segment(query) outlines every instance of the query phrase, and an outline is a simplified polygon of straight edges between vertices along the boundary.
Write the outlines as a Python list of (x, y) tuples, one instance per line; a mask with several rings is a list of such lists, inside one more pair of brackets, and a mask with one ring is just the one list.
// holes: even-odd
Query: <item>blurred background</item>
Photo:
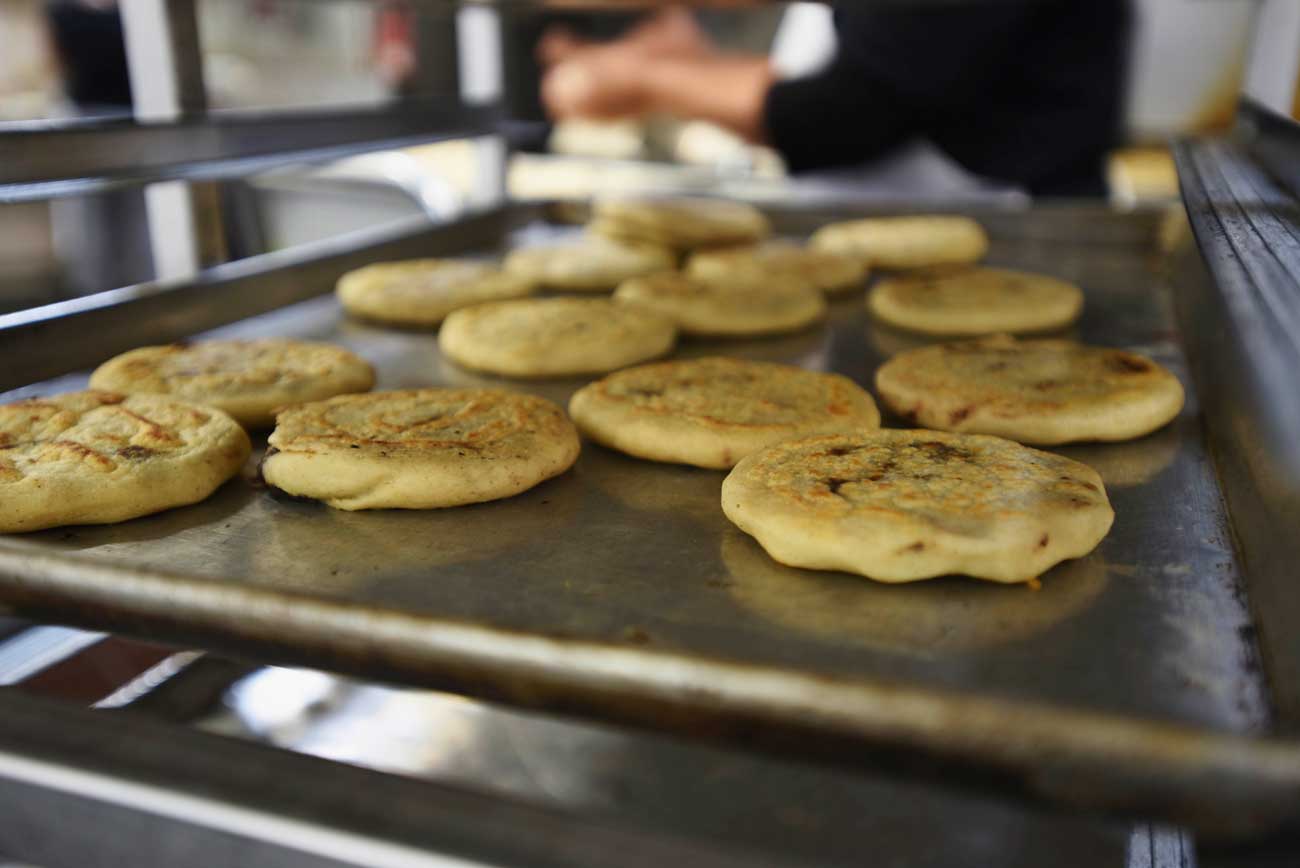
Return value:
[[(496, 185), (515, 198), (572, 198), (644, 190), (712, 190), (761, 199), (843, 192), (844, 179), (790, 178), (779, 155), (709, 123), (665, 117), (549, 123), (539, 97), (538, 39), (555, 24), (586, 40), (613, 39), (637, 23), (637, 13), (472, 8), (461, 10), (439, 4), (345, 0), (196, 0), (208, 107), (212, 111), (295, 110), (382, 105), (396, 99), (429, 100), (455, 93), (501, 97), (506, 108), (509, 152), (506, 175)], [(227, 205), (224, 259), (276, 250), (420, 213), (442, 219), (489, 200), (498, 191), (484, 188), (483, 149), (468, 141), (449, 141), (262, 174), (218, 185)], [(1135, 0), (1123, 147), (1110, 158), (1109, 198), (1122, 207), (1172, 200), (1178, 185), (1164, 143), (1172, 135), (1218, 130), (1230, 124), (1255, 6), (1246, 0)], [(131, 116), (131, 93), (120, 12), (113, 0), (0, 0), (0, 126), (55, 118)], [(154, 279), (161, 268), (147, 232), (143, 190), (133, 190), (0, 205), (0, 312)], [(770, 53), (778, 77), (805, 76), (827, 63), (837, 49), (829, 6), (795, 3), (695, 12), (699, 26), (724, 50)], [(974, 184), (941, 160), (926, 159), (853, 178), (852, 194), (859, 197), (1012, 196), (1017, 192)], [(468, 48), (458, 60), (453, 48), (458, 37)]]

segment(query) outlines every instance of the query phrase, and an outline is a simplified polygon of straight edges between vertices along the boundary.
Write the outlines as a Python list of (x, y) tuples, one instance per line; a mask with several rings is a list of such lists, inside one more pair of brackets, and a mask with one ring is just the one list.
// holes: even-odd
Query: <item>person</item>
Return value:
[(683, 8), (668, 7), (613, 43), (588, 43), (560, 30), (545, 33), (537, 48), (544, 69), (541, 97), (552, 118), (634, 116), (661, 113), (716, 122), (749, 140), (774, 146), (794, 173), (860, 164), (882, 158), (910, 141), (927, 140), (972, 174), (1021, 188), (1035, 195), (1080, 196), (1104, 194), (1104, 156), (1120, 139), (1130, 15), (1128, 0), (972, 0), (962, 3), (911, 6), (842, 3), (834, 8), (838, 53), (824, 70), (802, 78), (779, 81), (766, 56), (727, 54), (717, 50)]
[(118, 114), (129, 111), (132, 99), (121, 16), (116, 3), (90, 2), (83, 0), (56, 0), (47, 6), (47, 12), (51, 39), (62, 67), (67, 98), (80, 114)]

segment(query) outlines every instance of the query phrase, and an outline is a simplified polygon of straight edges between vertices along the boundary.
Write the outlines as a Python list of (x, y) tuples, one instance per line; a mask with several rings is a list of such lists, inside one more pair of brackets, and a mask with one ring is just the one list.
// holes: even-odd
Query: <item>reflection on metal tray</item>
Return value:
[[(1123, 823), (1032, 811), (991, 798), (892, 780), (884, 776), (787, 762), (625, 729), (512, 710), (435, 691), (385, 687), (308, 670), (267, 667), (236, 681), (216, 709), (208, 708), (193, 724), (201, 729), (267, 743), (302, 753), (522, 801), (585, 816), (614, 819), (670, 837), (711, 841), (788, 866), (861, 866), (864, 842), (870, 842), (872, 864), (930, 868), (997, 866), (1004, 868), (1117, 868), (1124, 865), (1129, 834)], [(152, 698), (160, 708), (174, 690), (184, 706), (185, 678), (175, 687), (165, 686)], [(1173, 868), (1162, 861), (1151, 868)]]
[[(1097, 467), (1108, 483), (1118, 521), (1095, 554), (1047, 573), (1041, 591), (948, 578), (906, 587), (880, 586), (855, 577), (782, 568), (728, 524), (717, 504), (722, 473), (638, 461), (589, 444), (572, 472), (507, 501), (442, 511), (347, 513), (279, 496), (255, 484), (254, 466), (203, 504), (113, 526), (64, 528), (0, 542), (0, 597), (23, 611), (122, 630), (174, 637), (273, 660), (293, 661), (679, 731), (848, 763), (940, 763), (945, 778), (1001, 785), (1075, 803), (1170, 815), (1212, 832), (1250, 832), (1291, 815), (1300, 783), (1300, 747), (1257, 737), (1267, 726), (1266, 701), (1227, 520), (1190, 389), (1188, 410), (1168, 428), (1136, 443), (1062, 449)], [(995, 239), (990, 262), (1040, 270), (1080, 282), (1089, 299), (1078, 337), (1146, 352), (1188, 379), (1157, 246), (1157, 215), (1063, 208), (981, 214)], [(580, 381), (513, 383), (462, 372), (439, 357), (433, 334), (389, 330), (344, 319), (328, 296), (220, 328), (225, 336), (288, 335), (336, 340), (375, 362), (381, 388), (488, 383), (565, 401)], [(839, 371), (866, 385), (884, 356), (912, 340), (869, 324), (859, 298), (835, 302), (827, 325), (772, 341), (685, 343), (681, 354), (729, 353)], [(802, 234), (835, 214), (774, 213), (778, 230)], [(564, 231), (533, 222), (520, 237), (530, 240)]]

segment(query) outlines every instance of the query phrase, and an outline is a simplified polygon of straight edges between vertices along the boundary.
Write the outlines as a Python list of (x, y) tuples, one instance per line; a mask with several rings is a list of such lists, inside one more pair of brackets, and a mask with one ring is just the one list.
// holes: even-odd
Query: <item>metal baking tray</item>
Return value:
[[(1172, 425), (1135, 443), (1061, 448), (1101, 471), (1118, 516), (1097, 552), (1046, 573), (1040, 591), (952, 577), (902, 587), (780, 566), (724, 518), (718, 504), (722, 473), (635, 460), (586, 442), (574, 470), (508, 501), (438, 511), (349, 513), (283, 496), (257, 484), (256, 453), (242, 475), (201, 504), (111, 526), (65, 528), (0, 540), (0, 599), (22, 614), (195, 644), (265, 661), (293, 662), (637, 725), (834, 763), (915, 772), (1079, 806), (1174, 818), (1207, 834), (1255, 835), (1292, 819), (1300, 806), (1300, 744), (1270, 737), (1269, 687), (1258, 662), (1246, 587), (1173, 308), (1160, 214), (1063, 206), (977, 213), (995, 239), (988, 261), (1058, 275), (1084, 286), (1088, 306), (1074, 333), (1082, 340), (1144, 351), (1179, 374), (1188, 388), (1188, 407)], [(337, 341), (376, 364), (379, 388), (469, 384), (519, 389), (564, 402), (581, 381), (514, 382), (466, 373), (440, 358), (433, 333), (382, 328), (345, 318), (328, 292), (338, 272), (361, 262), (420, 252), (489, 255), (577, 230), (547, 222), (542, 207), (514, 206), (442, 228), (409, 229), (345, 249), (316, 247), (306, 259), (246, 263), (194, 285), (125, 294), (122, 304), (30, 315), (0, 333), (12, 350), (75, 338), (79, 365), (145, 339), (165, 340), (242, 315), (213, 336), (282, 335)], [(876, 366), (915, 339), (871, 323), (857, 295), (833, 303), (828, 323), (794, 335), (764, 340), (682, 342), (682, 357), (722, 353), (836, 371), (870, 387)], [(778, 231), (797, 237), (845, 211), (773, 209)], [(81, 387), (86, 375), (76, 373), (17, 389), (7, 397)], [(151, 321), (130, 313), (135, 302), (154, 313)]]

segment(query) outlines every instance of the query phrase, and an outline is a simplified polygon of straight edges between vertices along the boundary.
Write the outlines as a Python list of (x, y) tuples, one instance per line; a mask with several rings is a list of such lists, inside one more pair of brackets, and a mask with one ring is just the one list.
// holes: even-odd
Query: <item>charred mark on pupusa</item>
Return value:
[(895, 460), (889, 459), (882, 463), (875, 472), (865, 477), (865, 481), (877, 482), (882, 479), (895, 468), (896, 464)]
[(960, 423), (969, 417), (975, 408), (974, 405), (967, 405), (951, 411), (949, 419), (951, 425), (955, 425)]
[(917, 448), (923, 450), (931, 460), (941, 463), (952, 461), (968, 461), (972, 457), (969, 451), (937, 441), (924, 441), (917, 444)]
[(1099, 488), (1093, 483), (1067, 475), (1058, 476), (1060, 481), (1080, 486), (1092, 492), (1099, 492)]
[(1119, 373), (1144, 373), (1151, 370), (1151, 363), (1144, 359), (1124, 354), (1116, 354), (1108, 358), (1107, 363), (1108, 367)]
[(831, 494), (843, 497), (840, 490), (844, 486), (850, 484), (858, 484), (879, 482), (896, 466), (894, 460), (887, 460), (872, 472), (852, 478), (836, 477), (827, 477), (821, 481)]
[(273, 446), (268, 446), (264, 454), (257, 464), (257, 479), (263, 483), (271, 487), (270, 484), (266, 482), (264, 474), (264, 468), (267, 460), (281, 451)]
[(840, 488), (851, 481), (846, 479), (833, 477), (823, 481), (830, 493), (835, 495), (840, 496)]

